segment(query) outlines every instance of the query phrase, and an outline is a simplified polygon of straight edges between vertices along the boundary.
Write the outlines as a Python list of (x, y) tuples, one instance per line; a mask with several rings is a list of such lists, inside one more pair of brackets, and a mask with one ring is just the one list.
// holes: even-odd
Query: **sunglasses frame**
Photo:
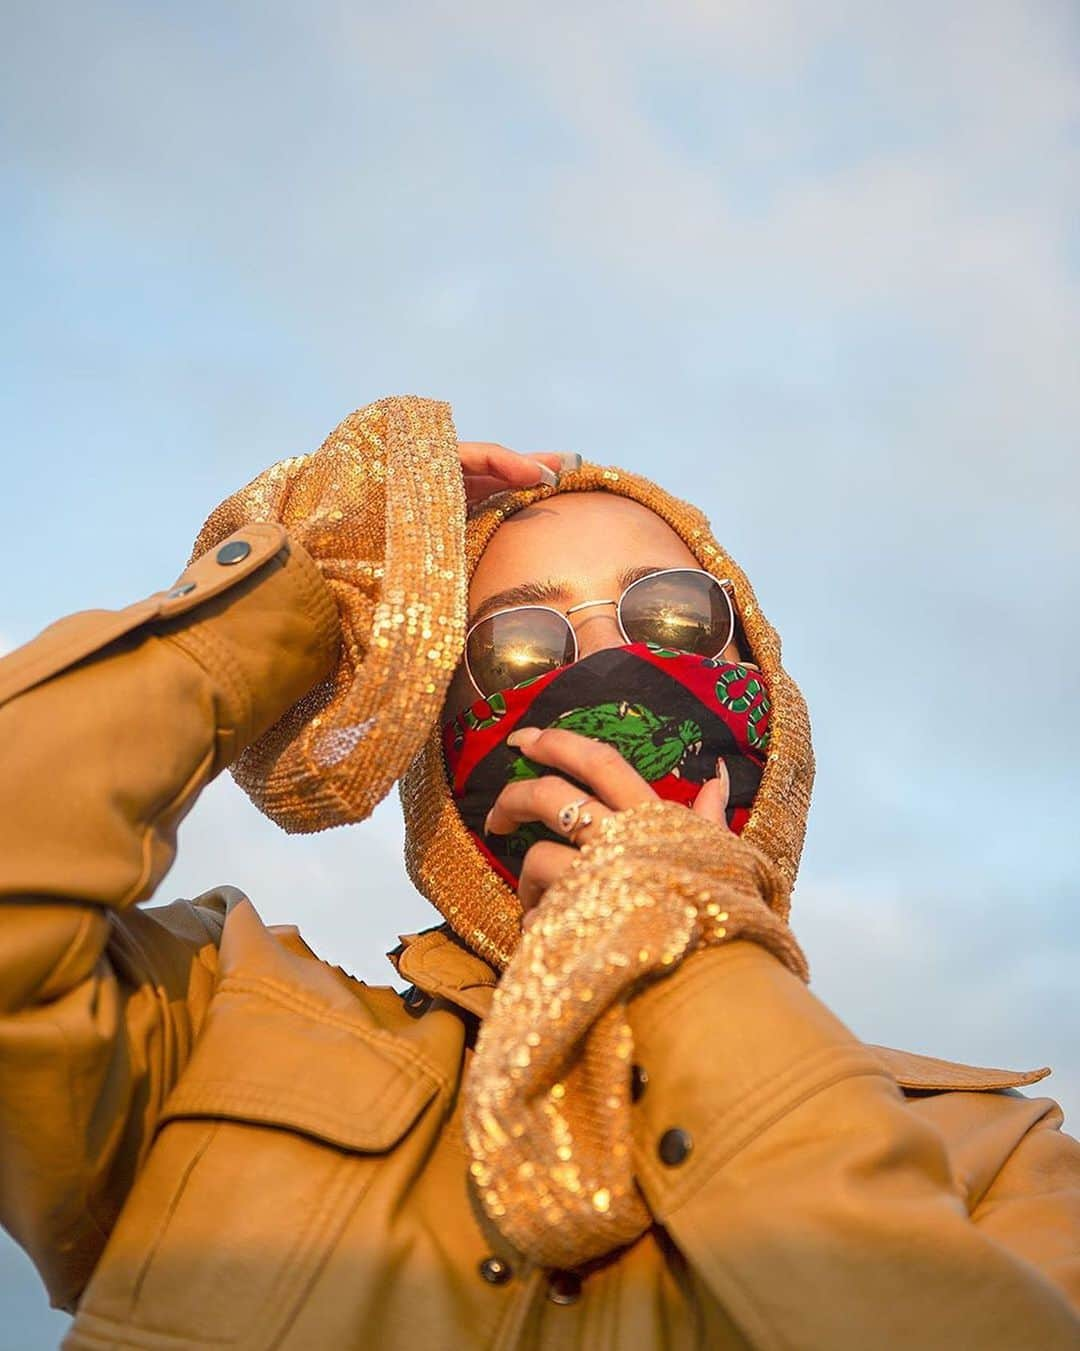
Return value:
[(636, 641), (629, 636), (622, 621), (622, 607), (624, 599), (634, 588), (659, 577), (676, 573), (691, 573), (705, 576), (719, 586), (727, 601), (729, 616), (729, 629), (727, 638), (710, 658), (720, 655), (733, 640), (736, 632), (736, 613), (731, 593), (735, 584), (729, 579), (721, 579), (701, 568), (685, 567), (673, 567), (658, 570), (637, 579), (625, 587), (617, 599), (610, 598), (587, 601), (569, 607), (564, 611), (548, 605), (534, 604), (507, 606), (492, 612), (469, 626), (466, 632), (463, 655), (466, 673), (470, 682), (480, 698), (487, 699), (497, 691), (484, 692), (473, 675), (468, 656), (468, 644), (473, 632), (482, 624), (501, 615), (524, 610), (548, 611), (558, 616), (570, 631), (574, 654), (572, 660), (552, 669), (558, 670), (579, 660), (580, 650), (576, 631), (568, 616), (582, 609), (603, 605), (615, 605), (616, 619), (621, 635), (629, 646)]

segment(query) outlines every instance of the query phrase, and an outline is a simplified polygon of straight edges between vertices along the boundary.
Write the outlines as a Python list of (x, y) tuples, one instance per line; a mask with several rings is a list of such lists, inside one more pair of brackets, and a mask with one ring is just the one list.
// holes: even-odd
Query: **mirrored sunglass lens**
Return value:
[(519, 607), (484, 619), (469, 635), (467, 656), (473, 679), (487, 695), (546, 673), (572, 661), (574, 656), (573, 636), (568, 622), (549, 610)]
[(681, 651), (710, 657), (722, 650), (731, 640), (733, 626), (731, 609), (726, 593), (719, 583), (704, 573), (688, 570), (662, 573), (645, 578), (631, 586), (623, 596), (620, 611), (624, 630), (632, 642), (652, 642)]

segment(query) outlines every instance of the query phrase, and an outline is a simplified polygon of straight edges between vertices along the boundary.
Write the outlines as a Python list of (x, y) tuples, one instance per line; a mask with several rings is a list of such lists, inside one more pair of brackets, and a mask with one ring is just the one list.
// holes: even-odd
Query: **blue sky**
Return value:
[[(821, 997), (866, 1039), (980, 1064), (1055, 1067), (1046, 1089), (1080, 1118), (1077, 877), (1080, 548), (1077, 530), (1080, 315), (1078, 22), (1069, 4), (930, 5), (753, 3), (435, 4), (98, 4), (7, 5), (0, 101), (3, 132), (4, 440), (0, 567), (19, 582), (0, 597), (0, 645), (10, 649), (74, 608), (121, 605), (173, 580), (207, 511), (272, 460), (311, 449), (354, 406), (406, 391), (450, 400), (462, 439), (494, 439), (524, 450), (567, 449), (640, 471), (701, 505), (754, 582), (813, 715), (820, 773), (793, 917)], [(315, 949), (370, 981), (390, 979), (383, 951), (434, 916), (404, 879), (395, 801), (364, 825), (308, 839), (288, 838), (262, 820), (227, 779), (214, 784), (185, 826), (163, 900), (228, 881), (248, 891), (268, 921), (297, 921)], [(55, 1344), (60, 1328), (23, 1257), (0, 1250), (1, 1336), (19, 1351)]]

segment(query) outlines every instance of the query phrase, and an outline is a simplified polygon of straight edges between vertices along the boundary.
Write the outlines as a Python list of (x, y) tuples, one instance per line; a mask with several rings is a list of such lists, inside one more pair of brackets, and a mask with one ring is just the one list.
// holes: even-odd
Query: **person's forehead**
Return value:
[(580, 555), (647, 544), (681, 556), (683, 561), (691, 561), (692, 555), (679, 535), (664, 520), (642, 503), (630, 498), (604, 491), (563, 493), (530, 505), (507, 519), (493, 535), (480, 561), (482, 565), (557, 548), (562, 555), (568, 547)]

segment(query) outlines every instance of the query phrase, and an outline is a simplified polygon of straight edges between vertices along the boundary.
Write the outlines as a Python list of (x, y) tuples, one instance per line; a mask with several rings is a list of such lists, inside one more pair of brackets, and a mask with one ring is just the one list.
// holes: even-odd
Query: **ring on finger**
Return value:
[(569, 842), (576, 847), (577, 843), (577, 837), (581, 830), (593, 823), (594, 819), (590, 812), (585, 811), (580, 813), (578, 820), (568, 833)]
[(588, 813), (582, 814), (581, 809), (592, 799), (585, 797), (566, 804), (557, 812), (556, 821), (559, 830), (566, 836), (571, 839), (575, 830), (586, 824), (591, 824), (592, 818)]

